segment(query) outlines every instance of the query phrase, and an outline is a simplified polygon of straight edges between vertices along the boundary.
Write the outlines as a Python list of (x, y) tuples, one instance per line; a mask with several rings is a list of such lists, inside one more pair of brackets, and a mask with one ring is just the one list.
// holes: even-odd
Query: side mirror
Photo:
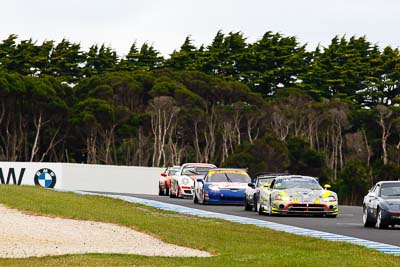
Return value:
[(332, 187), (328, 184), (325, 184), (324, 187), (326, 191), (328, 189)]
[(195, 180), (200, 183), (204, 183), (204, 180), (202, 178), (199, 178)]
[(270, 187), (271, 184), (267, 183), (263, 184), (263, 187)]
[(252, 183), (248, 183), (248, 186), (254, 189), (255, 187), (256, 186)]
[(162, 172), (164, 173), (161, 173), (161, 176), (166, 177), (167, 176), (166, 173)]

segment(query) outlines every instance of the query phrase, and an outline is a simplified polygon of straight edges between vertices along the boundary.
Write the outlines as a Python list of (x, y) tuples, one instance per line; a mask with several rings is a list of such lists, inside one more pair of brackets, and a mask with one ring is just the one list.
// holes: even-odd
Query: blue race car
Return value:
[(210, 203), (235, 204), (243, 205), (245, 195), (245, 191), (251, 181), (251, 179), (245, 170), (239, 169), (217, 168), (209, 171), (205, 177), (196, 179), (194, 186), (194, 194), (193, 199), (194, 203), (201, 203), (206, 204)]

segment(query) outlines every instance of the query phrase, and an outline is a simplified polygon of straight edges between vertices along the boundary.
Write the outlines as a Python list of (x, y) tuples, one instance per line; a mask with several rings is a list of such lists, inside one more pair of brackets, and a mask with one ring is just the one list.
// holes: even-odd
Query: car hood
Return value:
[(384, 198), (384, 202), (385, 201), (389, 204), (400, 204), (400, 198)]
[(193, 180), (194, 181), (199, 178), (203, 178), (205, 176), (203, 175), (191, 174), (193, 175), (185, 175), (182, 177), (187, 177)]
[(322, 190), (315, 190), (303, 188), (289, 188), (291, 189), (287, 189), (279, 190), (278, 193), (281, 192), (286, 193), (290, 200), (296, 200), (300, 202), (307, 202), (314, 201), (317, 199), (321, 199), (329, 196), (333, 193), (331, 191), (320, 189)]
[(382, 206), (387, 206), (389, 210), (394, 211), (400, 211), (400, 199), (396, 198), (385, 198), (387, 199), (383, 199), (383, 203), (381, 204), (385, 204)]

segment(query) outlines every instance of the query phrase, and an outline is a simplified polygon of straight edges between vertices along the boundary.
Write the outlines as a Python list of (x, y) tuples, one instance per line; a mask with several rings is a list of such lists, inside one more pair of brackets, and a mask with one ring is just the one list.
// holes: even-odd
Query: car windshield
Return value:
[(206, 175), (210, 169), (214, 168), (210, 166), (187, 166), (189, 167), (185, 167), (182, 171), (182, 175)]
[(271, 184), (271, 183), (274, 178), (275, 177), (270, 178), (272, 177), (268, 178), (259, 178), (258, 177), (256, 186), (258, 187), (262, 187), (265, 183), (266, 185), (266, 183)]
[(382, 183), (381, 188), (381, 197), (384, 198), (400, 198), (400, 183)]
[(321, 190), (322, 188), (319, 184), (317, 180), (312, 178), (298, 177), (293, 177), (289, 178), (280, 178), (275, 181), (274, 188), (279, 189), (299, 188), (303, 188), (317, 190)]
[(169, 175), (174, 175), (178, 172), (180, 168), (173, 168), (169, 170)]
[(220, 171), (216, 170), (218, 171), (211, 171), (209, 172), (207, 181), (210, 182), (228, 182), (243, 183), (247, 183), (251, 182), (251, 179), (245, 171), (229, 170), (224, 170)]

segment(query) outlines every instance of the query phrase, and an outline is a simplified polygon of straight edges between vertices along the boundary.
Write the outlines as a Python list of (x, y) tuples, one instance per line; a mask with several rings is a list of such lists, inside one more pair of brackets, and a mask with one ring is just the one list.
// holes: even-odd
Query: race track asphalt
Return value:
[(210, 205), (194, 204), (192, 199), (186, 199), (170, 198), (166, 196), (160, 196), (136, 194), (108, 193), (109, 194), (122, 195), (158, 201), (193, 208), (232, 215), (257, 219), (309, 229), (321, 231), (374, 241), (397, 246), (400, 246), (400, 225), (393, 228), (384, 229), (366, 228), (362, 225), (362, 208), (354, 206), (339, 206), (339, 214), (337, 218), (314, 217), (302, 216), (272, 216), (260, 215), (253, 211), (245, 211), (243, 206), (221, 205)]

